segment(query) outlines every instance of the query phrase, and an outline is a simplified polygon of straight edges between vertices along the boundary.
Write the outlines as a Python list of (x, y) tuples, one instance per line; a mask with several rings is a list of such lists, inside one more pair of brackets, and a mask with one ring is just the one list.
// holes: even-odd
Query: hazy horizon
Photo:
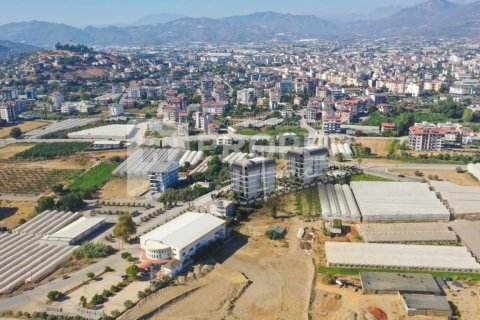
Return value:
[[(113, 25), (130, 24), (146, 16), (160, 14), (177, 14), (192, 17), (198, 17), (219, 18), (228, 16), (249, 14), (255, 12), (272, 11), (281, 13), (300, 14), (312, 14), (326, 19), (335, 20), (350, 19), (370, 12), (376, 9), (391, 6), (411, 6), (423, 2), (419, 0), (369, 0), (365, 1), (351, 0), (341, 0), (334, 2), (323, 0), (298, 0), (294, 3), (289, 0), (266, 0), (256, 1), (252, 0), (236, 1), (214, 0), (182, 0), (163, 2), (152, 0), (138, 0), (134, 2), (126, 0), (86, 0), (74, 3), (63, 0), (17, 0), (3, 4), (3, 9), (0, 15), (0, 24), (35, 20), (67, 24), (79, 27), (101, 25)], [(465, 2), (461, 0), (455, 2)]]

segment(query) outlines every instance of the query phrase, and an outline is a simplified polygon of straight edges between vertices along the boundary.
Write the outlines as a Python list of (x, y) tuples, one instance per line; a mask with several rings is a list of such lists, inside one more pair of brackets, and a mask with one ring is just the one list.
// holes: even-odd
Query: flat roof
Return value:
[(225, 221), (214, 216), (208, 214), (192, 212), (188, 212), (182, 215), (159, 227), (140, 237), (141, 239), (141, 244), (145, 243), (148, 240), (152, 240), (166, 244), (172, 247), (182, 249), (199, 239), (213, 230), (217, 228), (225, 225)]
[(88, 137), (86, 138), (105, 137), (116, 137), (124, 139), (128, 138), (134, 130), (136, 126), (127, 124), (114, 124), (88, 129), (79, 131), (67, 134), (69, 138)]
[(450, 218), (450, 212), (429, 188), (428, 184), (418, 182), (352, 182), (351, 187), (356, 199), (364, 221), (448, 221)]
[(434, 188), (434, 190), (440, 194), (441, 199), (445, 201), (454, 214), (476, 214), (480, 215), (480, 187), (470, 186), (461, 186), (445, 181), (430, 181), (430, 185)]
[(58, 231), (53, 234), (46, 237), (45, 240), (49, 241), (68, 240), (72, 240), (93, 228), (99, 224), (103, 223), (105, 220), (105, 218), (99, 217), (81, 217), (81, 218), (70, 224)]
[(457, 241), (457, 238), (454, 232), (449, 229), (449, 225), (445, 223), (394, 223), (386, 224), (374, 223), (372, 224), (357, 224), (356, 226), (359, 232), (366, 242), (398, 242), (449, 241)]
[(476, 258), (480, 261), (480, 225), (479, 223), (466, 220), (456, 220), (450, 223), (450, 224), (454, 232), (458, 235), (461, 240), (469, 249)]
[(431, 310), (438, 311), (453, 312), (448, 301), (445, 296), (437, 295), (413, 294), (405, 294), (401, 296), (403, 300), (408, 309), (414, 310), (425, 311)]
[(439, 296), (443, 292), (436, 282), (433, 276), (429, 274), (382, 272), (362, 272), (359, 274), (362, 284), (364, 290), (386, 291), (397, 292), (410, 292), (438, 294)]
[(429, 270), (449, 271), (480, 272), (480, 265), (465, 247), (445, 246), (421, 245), (390, 244), (378, 243), (355, 243), (325, 242), (326, 259), (329, 266), (361, 267), (376, 268), (391, 268), (404, 269), (415, 268)]

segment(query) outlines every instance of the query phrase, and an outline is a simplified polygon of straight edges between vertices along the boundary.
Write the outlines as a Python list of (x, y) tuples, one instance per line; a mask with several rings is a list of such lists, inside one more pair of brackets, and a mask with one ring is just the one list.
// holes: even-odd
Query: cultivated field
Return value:
[(75, 181), (70, 187), (71, 190), (77, 190), (98, 189), (108, 180), (111, 175), (113, 170), (119, 165), (115, 163), (103, 162), (93, 167), (88, 171), (83, 174), (77, 179)]
[(11, 144), (4, 147), (0, 148), (0, 160), (3, 160), (12, 158), (18, 153), (23, 152), (33, 147), (34, 144), (22, 143), (18, 143), (14, 144)]
[[(466, 172), (460, 173), (456, 172), (456, 170), (419, 170), (424, 178), (429, 178), (429, 176), (438, 176), (438, 179), (451, 182), (458, 185), (467, 186), (480, 186), (480, 182), (474, 179), (470, 174)], [(393, 169), (388, 171), (390, 172), (408, 176), (415, 176), (415, 170), (409, 170)]]
[(16, 127), (17, 127), (21, 129), (23, 133), (31, 131), (48, 125), (51, 123), (44, 121), (30, 121), (28, 122), (24, 122), (14, 126), (2, 128), (0, 130), (0, 138), (2, 138), (9, 135), (11, 128)]
[(48, 169), (40, 167), (27, 167), (11, 165), (2, 165), (0, 168), (0, 193), (17, 194), (33, 194), (42, 193), (46, 191), (55, 184), (72, 179), (77, 173), (75, 170), (53, 169)]

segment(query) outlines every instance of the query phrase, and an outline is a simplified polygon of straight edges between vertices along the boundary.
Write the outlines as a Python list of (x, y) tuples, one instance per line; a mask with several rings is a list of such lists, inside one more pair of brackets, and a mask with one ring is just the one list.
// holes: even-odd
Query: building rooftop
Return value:
[(386, 291), (397, 292), (407, 292), (426, 293), (430, 294), (441, 295), (442, 291), (431, 274), (404, 273), (382, 272), (361, 272), (360, 277), (362, 284), (364, 290)]
[(416, 245), (372, 243), (349, 243), (325, 242), (326, 259), (329, 266), (338, 266), (361, 267), (380, 268), (417, 269), (449, 271), (480, 272), (480, 265), (465, 247), (422, 245)]
[(51, 241), (70, 241), (74, 239), (93, 228), (99, 224), (103, 223), (105, 220), (105, 218), (99, 217), (81, 217), (81, 218), (63, 228), (55, 233), (44, 238), (44, 240)]
[(457, 241), (457, 238), (454, 232), (449, 229), (448, 224), (444, 223), (396, 223), (386, 224), (375, 223), (371, 224), (360, 224), (355, 225), (366, 242), (422, 242), (445, 241)]
[(176, 248), (184, 248), (204, 235), (221, 226), (225, 225), (225, 221), (214, 216), (207, 214), (191, 212), (188, 212), (180, 216), (146, 234), (141, 237), (141, 243), (144, 243), (148, 240), (152, 240), (163, 243)]
[(401, 296), (403, 300), (408, 309), (417, 311), (428, 310), (452, 312), (452, 310), (448, 301), (445, 296), (437, 295), (412, 294), (405, 294)]
[(428, 184), (417, 182), (352, 182), (351, 187), (356, 199), (364, 221), (446, 221), (450, 220), (450, 212), (429, 188)]

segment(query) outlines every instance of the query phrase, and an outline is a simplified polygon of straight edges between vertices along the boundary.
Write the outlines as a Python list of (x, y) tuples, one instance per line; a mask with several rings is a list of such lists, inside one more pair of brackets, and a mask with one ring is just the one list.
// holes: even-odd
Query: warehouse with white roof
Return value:
[(74, 245), (78, 244), (87, 237), (95, 232), (105, 225), (105, 218), (99, 217), (81, 217), (81, 218), (70, 224), (58, 231), (52, 234), (47, 236), (42, 239), (44, 241), (48, 244), (67, 245)]
[(429, 189), (429, 185), (425, 183), (415, 182), (351, 182), (351, 188), (354, 194), (364, 222), (409, 221), (450, 221), (450, 212), (437, 197), (435, 193)]
[(199, 248), (213, 241), (220, 240), (225, 238), (225, 221), (212, 215), (193, 212), (188, 212), (140, 237), (140, 244), (145, 253), (146, 258), (152, 260), (175, 259), (181, 261), (182, 263), (193, 256)]

